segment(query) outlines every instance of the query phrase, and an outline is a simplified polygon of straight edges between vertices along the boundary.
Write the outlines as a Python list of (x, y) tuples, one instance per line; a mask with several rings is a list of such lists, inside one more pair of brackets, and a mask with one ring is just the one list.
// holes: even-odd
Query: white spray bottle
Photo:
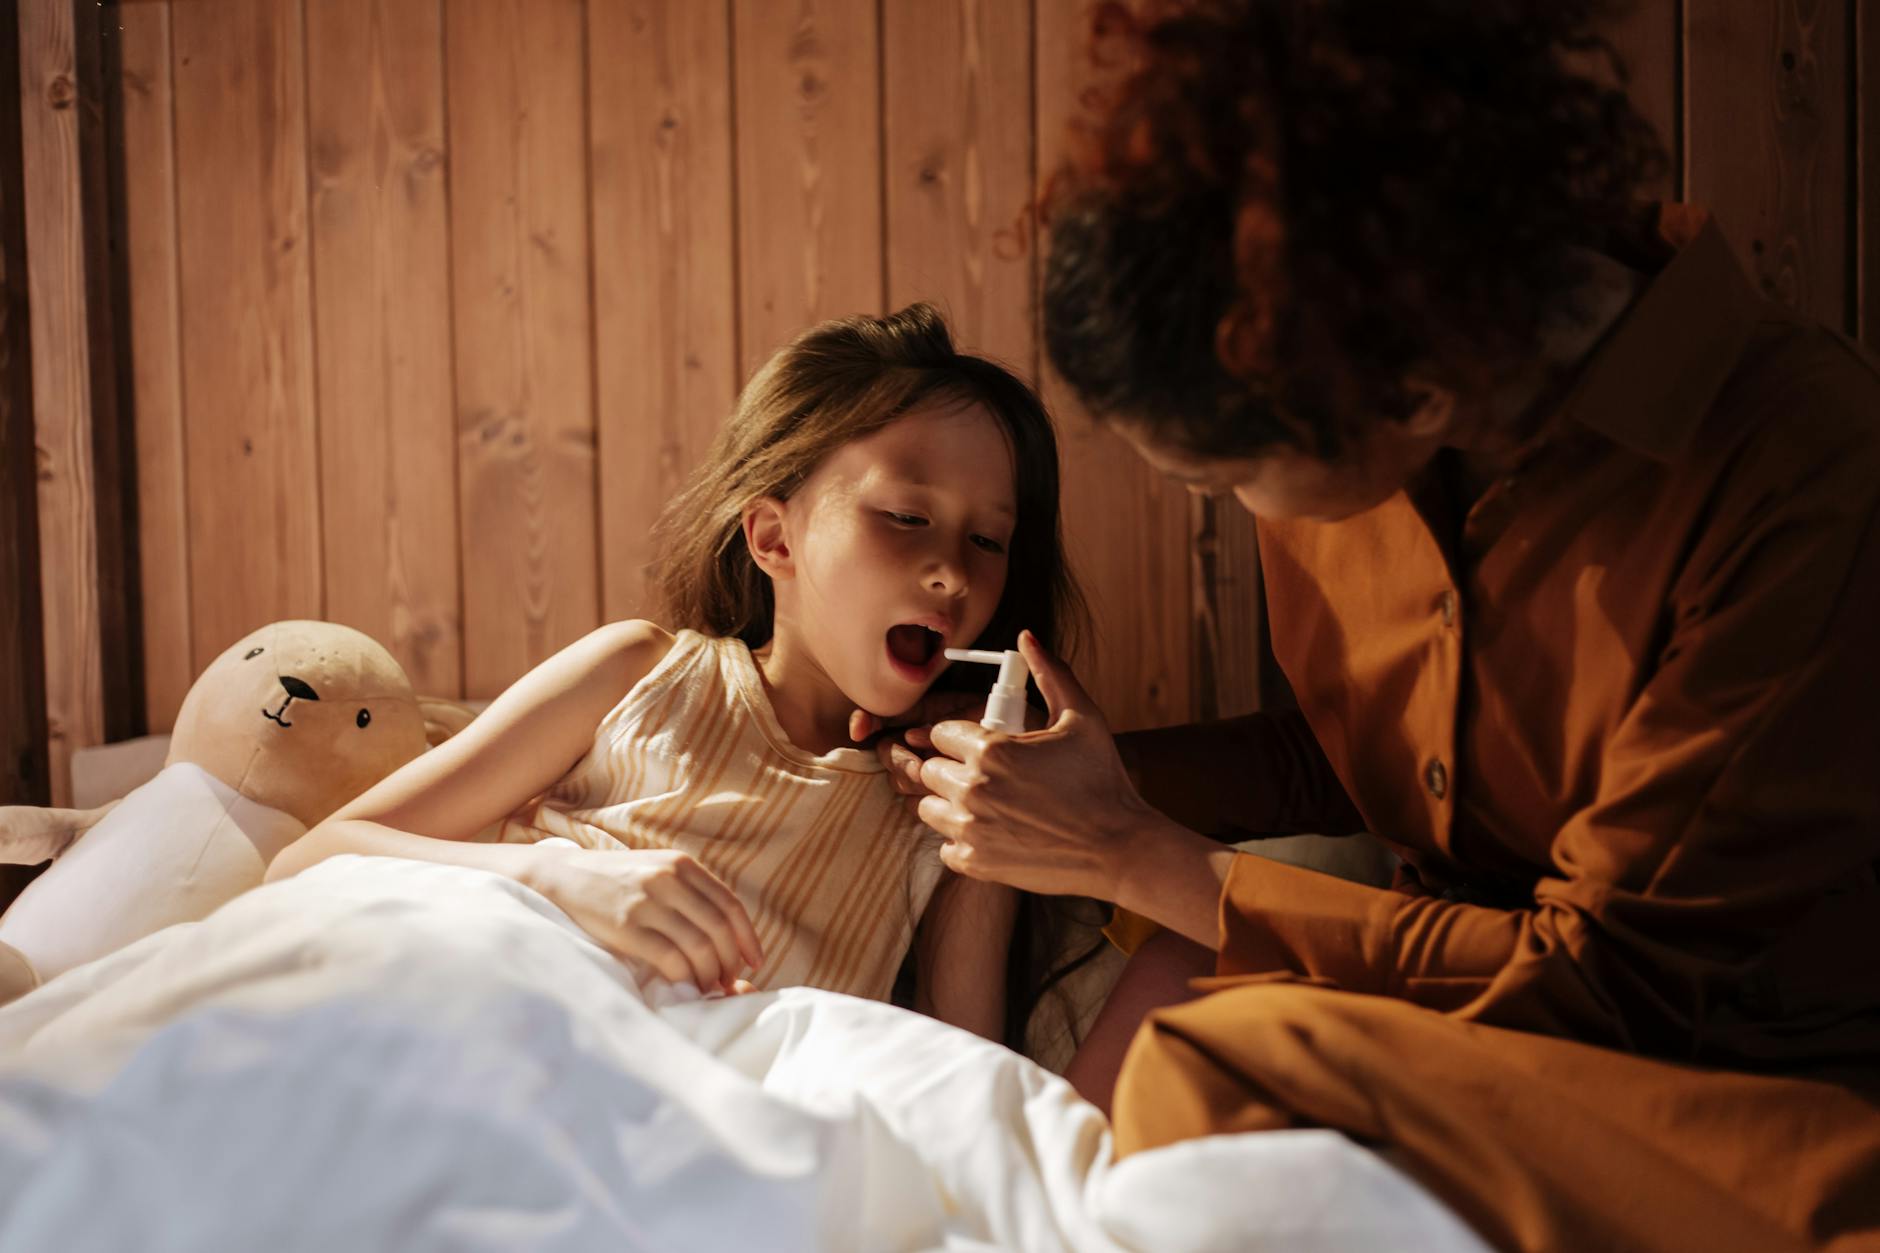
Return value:
[(989, 695), (984, 716), (979, 724), (985, 729), (1013, 734), (1025, 731), (1026, 685), (1029, 674), (1028, 666), (1022, 654), (1015, 650), (946, 649), (944, 654), (949, 660), (971, 662), (999, 666), (999, 672)]

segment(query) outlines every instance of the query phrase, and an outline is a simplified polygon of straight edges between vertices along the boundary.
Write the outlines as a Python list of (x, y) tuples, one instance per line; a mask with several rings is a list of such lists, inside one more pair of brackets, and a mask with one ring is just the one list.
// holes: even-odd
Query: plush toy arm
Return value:
[(0, 807), (0, 864), (32, 865), (55, 858), (106, 815), (119, 802), (115, 800), (95, 809), (81, 810), (18, 806)]

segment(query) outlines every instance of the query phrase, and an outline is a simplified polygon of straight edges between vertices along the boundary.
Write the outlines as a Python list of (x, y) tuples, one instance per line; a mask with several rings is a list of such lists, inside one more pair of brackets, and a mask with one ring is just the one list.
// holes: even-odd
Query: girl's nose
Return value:
[(949, 595), (958, 595), (966, 589), (966, 563), (962, 555), (957, 553), (942, 553), (937, 555), (927, 572), (926, 579), (929, 589)]

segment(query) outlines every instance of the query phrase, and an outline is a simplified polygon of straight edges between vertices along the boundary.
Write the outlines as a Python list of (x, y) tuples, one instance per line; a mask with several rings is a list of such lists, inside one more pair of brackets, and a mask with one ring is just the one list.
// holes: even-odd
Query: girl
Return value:
[(1016, 907), (1011, 890), (944, 876), (929, 833), (905, 808), (874, 755), (849, 745), (852, 710), (887, 718), (908, 710), (942, 674), (945, 647), (1011, 648), (1022, 625), (1049, 642), (1079, 602), (1061, 551), (1055, 436), (1035, 394), (1002, 367), (956, 351), (938, 313), (920, 304), (889, 317), (830, 321), (799, 336), (751, 380), (707, 460), (662, 516), (655, 574), (675, 631), (642, 620), (608, 624), (558, 653), (510, 687), (464, 731), (339, 810), (275, 859), (269, 877), (283, 877), (340, 852), (401, 856), (487, 868), (532, 886), (630, 966), (710, 991), (806, 984), (884, 1000), (918, 927), (918, 1008), (994, 1039), (1002, 1033), (1005, 958)]

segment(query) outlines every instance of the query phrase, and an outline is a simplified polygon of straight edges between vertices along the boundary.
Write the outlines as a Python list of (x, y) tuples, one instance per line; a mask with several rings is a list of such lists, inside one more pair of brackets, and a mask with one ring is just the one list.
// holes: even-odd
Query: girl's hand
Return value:
[(1085, 895), (1113, 901), (1132, 835), (1163, 823), (1134, 790), (1102, 715), (1068, 669), (1025, 632), (1018, 641), (1052, 713), (1045, 729), (1009, 735), (988, 731), (969, 721), (944, 721), (933, 727), (928, 739), (939, 755), (917, 762), (891, 761), (898, 778), (926, 793), (915, 803), (919, 818), (943, 837), (942, 862), (959, 873), (1039, 893)]
[(986, 696), (960, 691), (930, 691), (905, 713), (889, 719), (858, 709), (851, 713), (849, 728), (851, 740), (859, 744), (879, 735), (875, 748), (887, 763), (886, 747), (908, 734), (922, 731), (943, 719), (970, 718), (976, 721), (984, 712)]
[(527, 882), (570, 916), (588, 935), (640, 974), (650, 972), (672, 982), (691, 982), (703, 992), (722, 990), (733, 994), (751, 989), (738, 975), (762, 965), (763, 953), (748, 913), (729, 888), (688, 854), (667, 850), (603, 850), (542, 846)]

